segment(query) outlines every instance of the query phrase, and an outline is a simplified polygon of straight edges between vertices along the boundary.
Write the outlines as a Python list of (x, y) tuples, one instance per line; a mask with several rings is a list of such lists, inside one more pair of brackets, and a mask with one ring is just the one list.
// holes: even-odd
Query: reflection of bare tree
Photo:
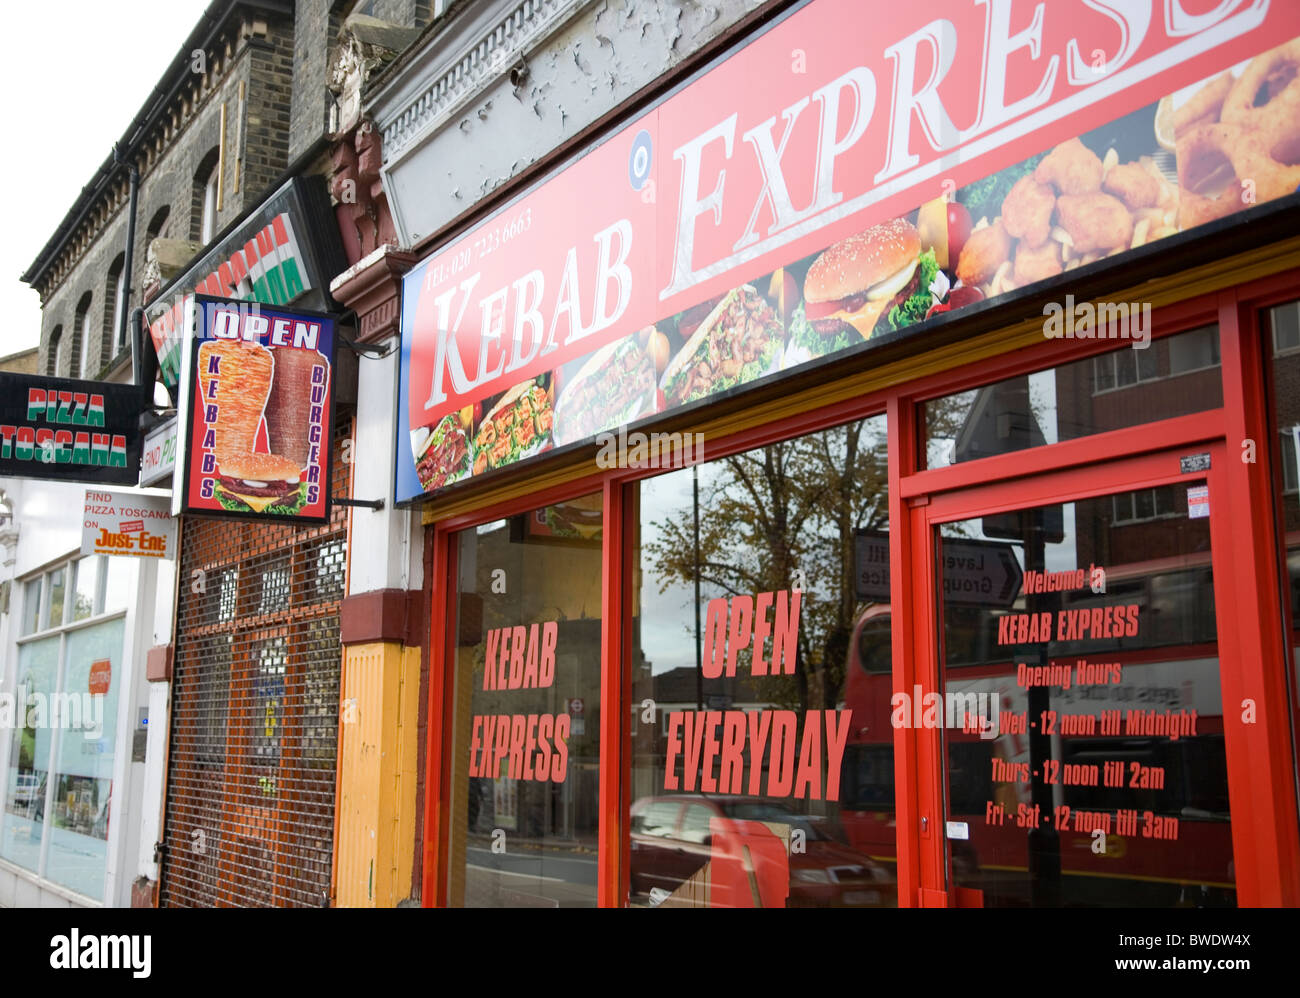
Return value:
[[(858, 601), (855, 589), (855, 530), (886, 528), (888, 518), (886, 449), (883, 417), (876, 417), (718, 461), (709, 467), (711, 481), (700, 493), (699, 579), (713, 591), (730, 596), (793, 588), (801, 571), (804, 584), (795, 674), (767, 679), (762, 686), (766, 697), (785, 707), (834, 708), (839, 700)], [(646, 545), (658, 571), (661, 592), (673, 583), (694, 583), (695, 563), (692, 511), (688, 506), (657, 522), (658, 539)]]

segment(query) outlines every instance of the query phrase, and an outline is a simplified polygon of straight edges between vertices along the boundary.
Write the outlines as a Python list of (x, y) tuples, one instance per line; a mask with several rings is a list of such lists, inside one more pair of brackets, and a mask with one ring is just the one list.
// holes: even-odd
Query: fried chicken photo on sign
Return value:
[(1105, 252), (1118, 248), (1128, 248), (1133, 234), (1134, 219), (1122, 201), (1109, 194), (1096, 193), (1080, 195), (1064, 195), (1057, 200), (1057, 214), (1060, 225), (1070, 237), (1075, 253)]
[(1021, 240), (1021, 245), (1033, 248), (1039, 247), (1048, 240), (1051, 229), (1052, 214), (1055, 207), (1056, 196), (1050, 187), (1035, 180), (1033, 176), (1027, 174), (1019, 179), (1007, 195), (1002, 204), (1002, 220), (1008, 235)]
[(1000, 218), (992, 224), (972, 232), (961, 252), (955, 274), (964, 286), (973, 287), (985, 284), (991, 280), (998, 270), (1010, 257), (1011, 241)]
[(1100, 191), (1104, 171), (1101, 159), (1076, 137), (1057, 145), (1036, 167), (1033, 178), (1041, 184), (1053, 184), (1062, 195), (1082, 195)]
[(1016, 252), (1013, 274), (1014, 284), (1021, 286), (1058, 275), (1063, 272), (1063, 267), (1060, 242), (1049, 238), (1041, 247), (1030, 248), (1021, 243)]
[(1152, 173), (1137, 162), (1115, 165), (1106, 174), (1103, 186), (1105, 191), (1118, 197), (1131, 209), (1135, 211), (1156, 206), (1160, 199), (1161, 193), (1160, 185)]

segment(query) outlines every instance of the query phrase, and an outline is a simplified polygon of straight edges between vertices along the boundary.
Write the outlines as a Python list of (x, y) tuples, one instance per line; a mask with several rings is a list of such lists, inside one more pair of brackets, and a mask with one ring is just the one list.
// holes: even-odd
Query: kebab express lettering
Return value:
[[(806, 710), (801, 726), (798, 713), (791, 710), (669, 711), (664, 790), (838, 801), (843, 756), (849, 732), (852, 710)], [(749, 670), (754, 677), (794, 674), (802, 592), (795, 590), (713, 599), (707, 606), (702, 668), (704, 677), (734, 676), (743, 652), (748, 650)], [(770, 657), (766, 657), (769, 636), (771, 640)]]
[[(0, 458), (39, 461), (43, 463), (67, 464), (125, 468), (127, 464), (126, 435), (11, 424), (0, 426)], [(46, 422), (66, 426), (105, 427), (104, 395), (32, 388), (28, 392), (26, 423)]]
[[(506, 763), (506, 777), (528, 781), (564, 783), (567, 774), (568, 744), (571, 727), (569, 714), (517, 713), (476, 715), (472, 719), (470, 749), (469, 776), (496, 779), (502, 775), (502, 763)], [(558, 623), (551, 621), (546, 623), (491, 629), (487, 634), (483, 689), (497, 691), (550, 688), (554, 682)]]

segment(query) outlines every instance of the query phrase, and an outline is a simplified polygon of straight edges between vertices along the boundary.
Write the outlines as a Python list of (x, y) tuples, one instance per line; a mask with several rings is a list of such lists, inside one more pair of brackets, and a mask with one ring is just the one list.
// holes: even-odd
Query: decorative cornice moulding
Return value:
[[(595, 0), (522, 0), (492, 22), (492, 26), (478, 37), (462, 55), (426, 79), (414, 96), (406, 99), (392, 113), (377, 113), (383, 140), (383, 162), (386, 167), (444, 128), (493, 83), (517, 64), (520, 59)], [(447, 31), (456, 32), (453, 24)]]

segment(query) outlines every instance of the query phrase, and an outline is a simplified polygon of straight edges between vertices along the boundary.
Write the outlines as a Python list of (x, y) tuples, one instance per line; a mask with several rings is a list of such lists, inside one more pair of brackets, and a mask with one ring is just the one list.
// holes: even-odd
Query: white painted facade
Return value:
[[(68, 731), (51, 725), (48, 736), (38, 738), (37, 766), (52, 770), (46, 781), (39, 861), (23, 863), (20, 841), (34, 839), (28, 820), (15, 812), (17, 798), (33, 796), (30, 786), (18, 792), (15, 727), (23, 723), (22, 713), (0, 729), (0, 906), (24, 907), (130, 906), (132, 882), (140, 875), (156, 876), (151, 849), (158, 836), (167, 728), (168, 684), (146, 682), (146, 655), (151, 646), (168, 642), (174, 613), (175, 562), (115, 556), (98, 563), (100, 599), (109, 609), (72, 622), (69, 609), (60, 628), (40, 625), (24, 634), (29, 597), (27, 582), (80, 557), (85, 484), (0, 478), (0, 488), (11, 504), (13, 519), (0, 523), (0, 584), (8, 583), (8, 600), (0, 605), (0, 691), (15, 696), (22, 647), (58, 635), (60, 684), (77, 655), (76, 634), (111, 631), (112, 688), (106, 701), (115, 699), (113, 739), (101, 739), (103, 751), (112, 750), (112, 762), (102, 765), (102, 774), (111, 780), (109, 798), (94, 826), (107, 835), (101, 847), (96, 837), (53, 827), (57, 806), (73, 802), (55, 801), (60, 764), (69, 762), (60, 741)], [(147, 731), (146, 761), (131, 761), (136, 731)], [(65, 578), (65, 605), (74, 599), (70, 572)], [(68, 846), (61, 850), (51, 844), (61, 834)], [(147, 710), (148, 726), (141, 728), (141, 710)], [(156, 490), (113, 489), (158, 495)], [(120, 649), (115, 638), (120, 621)], [(57, 742), (51, 753), (44, 746)]]

